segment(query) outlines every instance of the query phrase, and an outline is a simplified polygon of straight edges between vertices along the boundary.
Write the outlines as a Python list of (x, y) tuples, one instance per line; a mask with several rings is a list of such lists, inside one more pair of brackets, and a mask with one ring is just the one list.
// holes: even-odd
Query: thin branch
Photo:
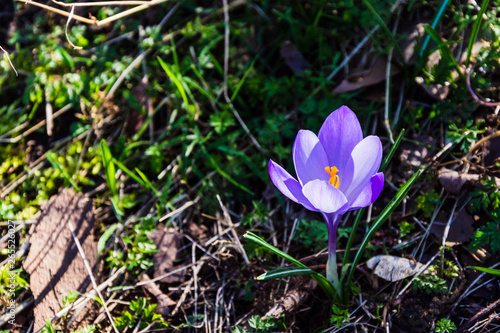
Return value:
[[(117, 2), (119, 1), (99, 2), (93, 2), (74, 4), (64, 4), (65, 8), (67, 6), (75, 7), (73, 6), (98, 6), (99, 4), (104, 5), (132, 5), (132, 3), (141, 4), (135, 7), (109, 17), (105, 19), (100, 21), (94, 18), (93, 20), (77, 15), (73, 15), (69, 12), (62, 10), (43, 4), (33, 1), (28, 2), (24, 0), (13, 0), (18, 2), (22, 2), (37, 6), (61, 15), (72, 18), (78, 21), (89, 24), (94, 25), (101, 26), (106, 24), (117, 20), (137, 12), (148, 8), (155, 5), (168, 1), (168, 0), (137, 1), (125, 1)], [(62, 5), (62, 3), (58, 1), (52, 1), (58, 5)]]
[[(71, 16), (70, 15), (70, 13), (66, 11), (62, 10), (43, 4), (33, 1), (29, 1), (29, 3), (28, 4), (37, 6), (39, 7), (67, 17)], [(78, 15), (73, 15), (73, 19), (89, 24), (96, 24), (98, 21), (96, 19), (92, 20)], [(21, 2), (25, 2), (25, 0), (15, 0), (13, 1)]]

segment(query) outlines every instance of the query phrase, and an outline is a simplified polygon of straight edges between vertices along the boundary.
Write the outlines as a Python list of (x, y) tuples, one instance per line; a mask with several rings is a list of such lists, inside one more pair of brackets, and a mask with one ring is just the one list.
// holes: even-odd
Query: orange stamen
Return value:
[(326, 167), (325, 170), (329, 175), (330, 173), (330, 178), (328, 182), (337, 188), (339, 188), (339, 181), (340, 183), (339, 176), (335, 174), (339, 171), (335, 166), (331, 167)]

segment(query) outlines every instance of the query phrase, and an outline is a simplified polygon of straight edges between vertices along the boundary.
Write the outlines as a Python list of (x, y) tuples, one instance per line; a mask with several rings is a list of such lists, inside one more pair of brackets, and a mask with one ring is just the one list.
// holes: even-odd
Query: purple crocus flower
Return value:
[(336, 233), (341, 216), (346, 212), (370, 205), (379, 197), (384, 184), (384, 174), (378, 171), (382, 157), (382, 146), (380, 140), (377, 136), (368, 136), (363, 139), (361, 127), (355, 113), (346, 106), (342, 106), (328, 116), (321, 128), (318, 136), (308, 130), (299, 130), (293, 148), (293, 160), (298, 180), (293, 177), (281, 166), (270, 160), (269, 165), (269, 174), (275, 186), (289, 199), (302, 205), (309, 210), (320, 212), (327, 223), (329, 240), (328, 245), (329, 257), (327, 265), (327, 278), (338, 291), (338, 276), (336, 264)]

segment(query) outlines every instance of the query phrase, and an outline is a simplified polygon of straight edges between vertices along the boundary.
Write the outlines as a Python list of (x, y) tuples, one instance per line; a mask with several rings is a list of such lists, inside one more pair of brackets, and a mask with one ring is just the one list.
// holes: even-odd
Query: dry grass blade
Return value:
[(231, 230), (234, 237), (234, 241), (235, 241), (242, 255), (246, 265), (249, 265), (250, 263), (245, 251), (241, 243), (240, 238), (237, 233), (232, 222), (231, 218), (227, 209), (223, 204), (219, 195), (217, 193), (217, 199), (223, 211), (224, 217), (225, 222), (227, 223)]
[(132, 1), (128, 0), (122, 1), (109, 1), (87, 2), (77, 2), (67, 3), (59, 1), (53, 0), (51, 1), (61, 6), (70, 7), (75, 6), (73, 7), (92, 6), (119, 6), (142, 5), (151, 5), (152, 2), (159, 2), (154, 0), (152, 1)]
[(65, 35), (68, 42), (74, 49), (82, 49), (82, 47), (77, 46), (73, 44), (73, 43), (70, 39), (68, 35), (68, 27), (71, 20), (72, 19), (74, 14), (74, 10), (75, 6), (71, 6), (71, 9), (70, 14), (68, 17), (67, 22), (65, 28)]
[[(21, 134), (21, 135), (17, 136), (13, 138), (4, 138), (5, 134), (1, 136), (0, 137), (0, 143), (16, 143), (20, 141), (21, 139), (25, 138), (30, 134), (47, 124), (47, 119), (44, 119), (37, 124)], [(72, 105), (68, 104), (53, 114), (51, 117), (52, 120), (58, 117), (64, 113), (71, 109)]]
[[(132, 3), (127, 3), (127, 1), (120, 1), (98, 2), (93, 3), (89, 2), (78, 5), (83, 6), (100, 6), (117, 5), (121, 5), (125, 6), (135, 4), (140, 4), (133, 8), (124, 11), (102, 20), (98, 20), (94, 18), (93, 20), (77, 15), (74, 15), (70, 12), (62, 10), (40, 3), (30, 0), (28, 4), (37, 6), (49, 11), (80, 21), (84, 23), (101, 26), (125, 17), (148, 8), (155, 5), (165, 2), (169, 0), (136, 1), (132, 1)], [(58, 1), (52, 1), (58, 5), (69, 6), (73, 8), (79, 4), (67, 3), (62, 3)], [(13, 0), (19, 2), (27, 2), (24, 0)]]
[(119, 332), (114, 323), (114, 321), (106, 305), (106, 302), (99, 289), (96, 282), (90, 266), (84, 252), (79, 240), (78, 239), (75, 234), (75, 230), (73, 224), (68, 220), (68, 225), (71, 231), (72, 235), (81, 257), (84, 262), (86, 268), (94, 289), (102, 302), (104, 308), (112, 326), (116, 333), (120, 333)]
[(18, 75), (18, 73), (16, 69), (12, 63), (10, 59), (9, 54), (4, 48), (0, 46), (0, 50), (4, 52), (5, 56), (8, 61), (10, 65), (14, 71), (16, 75), (17, 77)]

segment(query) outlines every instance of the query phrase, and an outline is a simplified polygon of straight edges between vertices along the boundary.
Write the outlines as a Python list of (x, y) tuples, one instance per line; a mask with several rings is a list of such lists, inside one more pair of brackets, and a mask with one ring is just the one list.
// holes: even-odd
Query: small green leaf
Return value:
[(242, 86), (244, 83), (248, 74), (252, 71), (254, 64), (257, 59), (257, 56), (251, 63), (249, 67), (245, 72), (243, 76), (240, 81), (239, 81), (237, 86), (230, 99), (231, 102), (233, 102)]

